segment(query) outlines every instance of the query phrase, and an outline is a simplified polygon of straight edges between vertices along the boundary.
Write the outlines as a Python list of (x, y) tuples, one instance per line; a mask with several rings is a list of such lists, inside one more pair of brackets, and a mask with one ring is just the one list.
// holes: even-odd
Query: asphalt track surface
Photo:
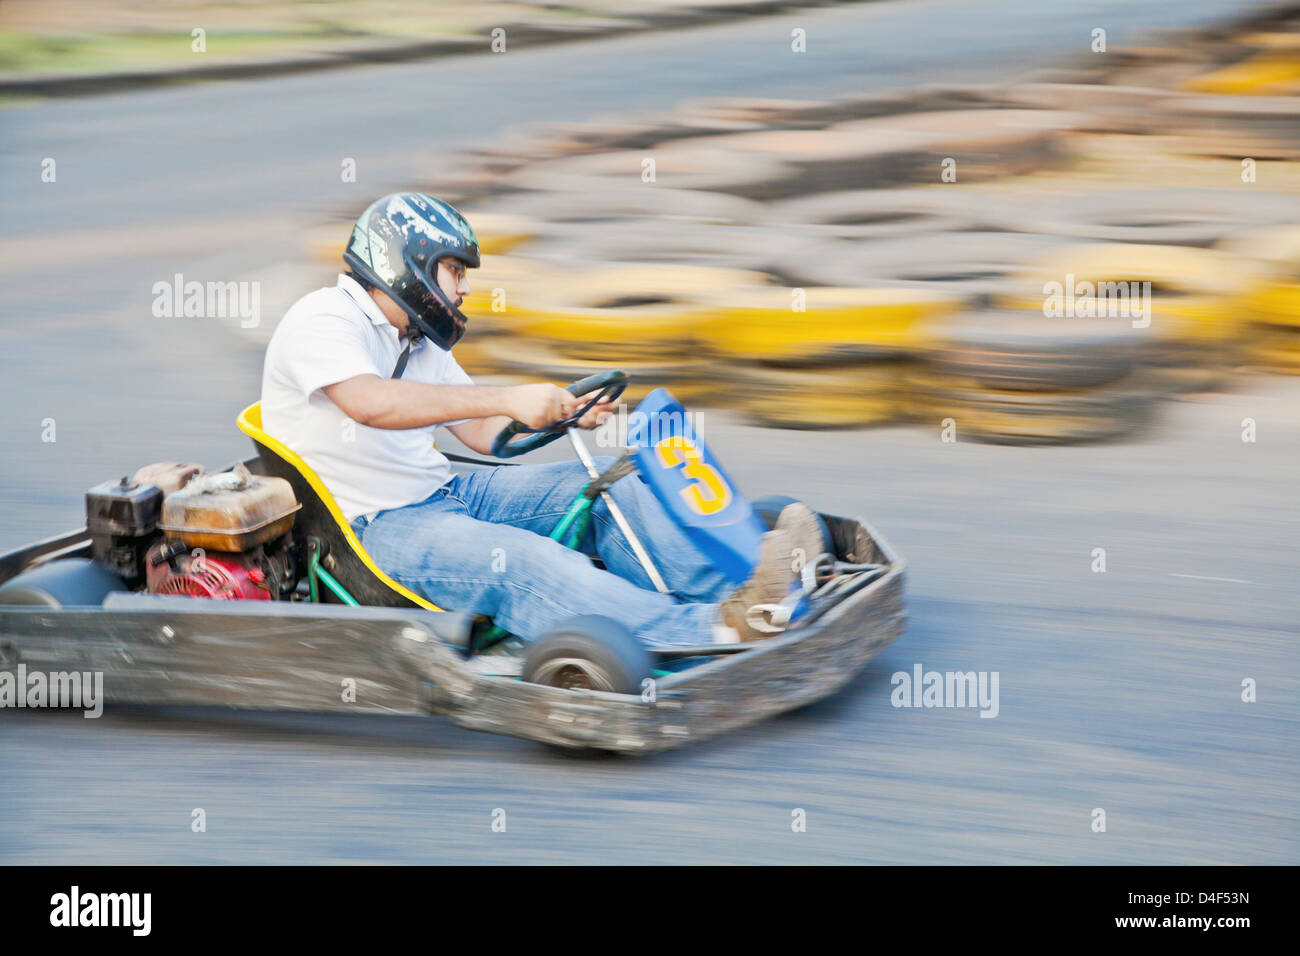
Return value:
[[(116, 710), (93, 722), (70, 713), (0, 714), (0, 860), (7, 862), (897, 862), (1298, 863), (1296, 755), (1300, 546), (1296, 540), (1300, 388), (1294, 380), (1249, 379), (1235, 392), (1167, 405), (1150, 433), (1118, 445), (1021, 449), (939, 441), (938, 426), (820, 433), (752, 429), (709, 411), (705, 435), (748, 493), (795, 492), (826, 512), (865, 516), (909, 558), (909, 630), (837, 698), (711, 742), (643, 760), (565, 760), (529, 743), (464, 731), (443, 720), (142, 709)], [(338, 157), (356, 155), (367, 195), (434, 168), (438, 148), (484, 142), (524, 119), (570, 119), (708, 94), (810, 95), (929, 82), (1006, 80), (1083, 48), (1092, 26), (1106, 26), (1112, 49), (1145, 26), (1201, 23), (1225, 12), (1223, 3), (892, 3), (528, 52), (73, 101), (0, 112), (0, 362), (0, 548), (78, 525), (84, 488), (147, 461), (181, 456), (219, 465), (248, 453), (232, 416), (259, 389), (259, 339), (231, 326), (149, 318), (152, 283), (175, 272), (234, 279), (284, 253), (299, 221), (357, 198), (337, 184)], [(999, 672), (999, 716), (985, 720), (975, 709), (907, 709), (890, 706), (891, 674), (924, 669)], [(433, 104), (444, 98), (476, 104), (448, 129), (432, 129)], [(783, 58), (792, 25), (809, 29), (809, 60)], [(46, 154), (59, 160), (59, 183), (41, 185), (35, 171)], [(1241, 442), (1242, 418), (1257, 420), (1258, 442)], [(206, 811), (207, 833), (190, 832), (192, 809)], [(1244, 678), (1258, 682), (1257, 702), (1240, 700)], [(807, 832), (791, 832), (793, 809), (807, 811)], [(1094, 807), (1107, 811), (1106, 833), (1091, 831)], [(1096, 547), (1107, 549), (1106, 573), (1091, 570)], [(57, 442), (39, 441), (47, 417), (56, 423)], [(506, 832), (491, 829), (495, 808), (506, 811)]]

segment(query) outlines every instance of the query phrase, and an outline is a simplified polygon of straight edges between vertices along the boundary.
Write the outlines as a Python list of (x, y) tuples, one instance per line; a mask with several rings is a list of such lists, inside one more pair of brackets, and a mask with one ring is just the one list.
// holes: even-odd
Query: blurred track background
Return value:
[[(706, 416), (704, 434), (748, 493), (793, 492), (824, 511), (866, 517), (909, 558), (910, 628), (840, 697), (713, 742), (643, 761), (565, 761), (529, 744), (465, 732), (441, 721), (117, 709), (96, 722), (65, 714), (0, 714), (0, 860), (8, 862), (1298, 862), (1297, 767), (1300, 397), (1295, 344), (1300, 266), (1296, 23), (1279, 4), (911, 0), (794, 11), (708, 26), (378, 66), (55, 100), (17, 99), (0, 112), (0, 549), (79, 526), (84, 489), (155, 459), (184, 458), (218, 466), (248, 453), (232, 419), (260, 388), (261, 349), (285, 306), (330, 278), (347, 219), (378, 194), (412, 185), (461, 200), (488, 251), (463, 362), (472, 374), (566, 379), (603, 358), (670, 385)], [(1153, 282), (1154, 323), (1042, 318), (1042, 284), (1066, 277)], [(891, 708), (890, 674), (925, 668), (1001, 672), (1001, 714)], [(152, 318), (153, 284), (185, 279), (260, 282), (262, 322)], [(0, 59), (16, 77), (51, 59)], [(808, 310), (790, 323), (791, 288), (805, 289)], [(957, 182), (940, 183), (940, 158), (955, 157)], [(192, 808), (207, 810), (208, 833), (190, 833)], [(808, 832), (790, 832), (792, 808), (808, 810)], [(1092, 808), (1107, 809), (1107, 833), (1090, 832)], [(1258, 681), (1258, 702), (1240, 701), (1242, 679)], [(807, 53), (790, 52), (792, 29), (807, 31)], [(57, 182), (40, 182), (43, 158), (57, 160)], [(656, 182), (641, 182), (643, 157), (656, 157)], [(492, 289), (504, 288), (512, 306), (494, 314)], [(507, 811), (507, 833), (489, 829), (495, 807)], [(1106, 53), (1090, 52), (1094, 29), (1106, 30)], [(1242, 157), (1256, 159), (1255, 182), (1242, 181)], [(356, 160), (356, 183), (339, 179), (344, 159)], [(2, 21), (8, 38), (40, 25)], [(939, 440), (951, 417), (958, 441)]]

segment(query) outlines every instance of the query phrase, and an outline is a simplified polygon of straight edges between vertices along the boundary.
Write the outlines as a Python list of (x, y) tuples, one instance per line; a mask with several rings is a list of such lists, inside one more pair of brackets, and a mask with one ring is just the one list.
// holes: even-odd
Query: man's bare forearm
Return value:
[(510, 387), (467, 385), (434, 385), (397, 379), (382, 379), (377, 376), (359, 376), (328, 387), (324, 391), (350, 418), (366, 426), (385, 429), (410, 429), (464, 419), (477, 419), (500, 415), (510, 416)]
[(503, 415), (474, 420), (450, 427), (450, 431), (467, 447), (476, 452), (486, 455), (491, 454), (491, 443), (495, 438), (512, 420), (509, 416)]

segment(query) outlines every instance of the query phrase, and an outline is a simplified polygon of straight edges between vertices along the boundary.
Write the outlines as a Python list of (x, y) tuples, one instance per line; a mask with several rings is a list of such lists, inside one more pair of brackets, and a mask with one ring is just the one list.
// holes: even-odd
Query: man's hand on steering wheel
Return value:
[(512, 387), (510, 394), (510, 407), (507, 412), (511, 418), (535, 430), (541, 430), (555, 422), (568, 418), (579, 408), (576, 398), (566, 390), (550, 383), (539, 383)]
[[(616, 409), (618, 403), (617, 399), (607, 398), (602, 398), (578, 420), (577, 425), (580, 429), (591, 430), (597, 428), (611, 416)], [(578, 402), (576, 406), (581, 407), (582, 402)]]
[[(554, 423), (568, 419), (584, 406), (586, 396), (574, 396), (567, 390), (549, 383), (514, 386), (510, 413), (511, 417), (532, 429), (543, 430)], [(594, 429), (606, 420), (616, 407), (616, 399), (606, 397), (597, 402), (574, 424), (581, 429)]]
[(605, 370), (582, 379), (563, 389), (547, 384), (517, 386), (518, 407), (511, 412), (515, 419), (505, 426), (492, 442), (491, 454), (504, 458), (514, 457), (540, 448), (561, 437), (570, 427), (595, 428), (609, 417), (627, 385), (627, 375), (620, 370)]

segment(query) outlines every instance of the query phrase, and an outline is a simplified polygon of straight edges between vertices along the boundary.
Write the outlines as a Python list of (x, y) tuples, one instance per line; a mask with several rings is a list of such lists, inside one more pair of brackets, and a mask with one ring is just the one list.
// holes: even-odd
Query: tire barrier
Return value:
[(741, 367), (727, 366), (723, 376), (724, 384), (716, 396), (718, 403), (739, 411), (752, 423), (776, 427), (807, 429), (861, 427), (896, 423), (904, 418), (908, 409), (906, 398), (906, 362), (896, 358), (867, 364), (840, 364), (826, 363), (801, 367), (755, 364)]
[(687, 107), (673, 114), (649, 114), (642, 117), (623, 117), (607, 123), (588, 123), (557, 127), (546, 143), (548, 154), (582, 154), (607, 151), (646, 150), (663, 143), (692, 138), (750, 131), (762, 128), (762, 123), (740, 117), (731, 117), (694, 110)]
[(783, 128), (819, 128), (835, 122), (858, 118), (848, 104), (838, 101), (814, 101), (791, 99), (743, 97), (718, 97), (684, 102), (680, 108), (688, 114), (760, 129)]
[[(1300, 275), (1300, 225), (1283, 225), (1243, 231), (1226, 237), (1215, 245), (1219, 250), (1243, 259), (1256, 260), (1274, 269), (1280, 274)], [(1299, 214), (1291, 222), (1300, 222)]]
[(803, 271), (808, 279), (818, 285), (837, 286), (858, 286), (888, 283), (943, 290), (969, 299), (1006, 291), (1006, 276), (1019, 269), (1024, 261), (1069, 244), (1058, 238), (1012, 233), (980, 232), (950, 232), (907, 236), (884, 242), (846, 242), (834, 246), (823, 260), (805, 265)]
[(1300, 374), (1300, 226), (1266, 228), (1232, 237), (1218, 245), (1225, 252), (1245, 259), (1266, 263), (1271, 273), (1255, 285), (1245, 300), (1245, 313), (1251, 324), (1253, 344), (1251, 359), (1253, 364), (1267, 371), (1285, 374)]
[(1053, 161), (1059, 154), (1058, 134), (1079, 124), (1077, 114), (1038, 110), (968, 110), (909, 114), (855, 121), (820, 129), (776, 130), (697, 140), (690, 145), (694, 151), (730, 154), (733, 163), (762, 165), (758, 168), (784, 170), (784, 175), (748, 176), (742, 196), (770, 200), (855, 188), (876, 188), (908, 183), (940, 183), (944, 160), (954, 159), (958, 181), (973, 181), (1025, 173)]
[(1239, 189), (1177, 188), (1148, 188), (1140, 189), (1104, 190), (1073, 194), (1057, 198), (1013, 199), (1002, 203), (991, 227), (1010, 231), (1094, 241), (1169, 245), (1210, 246), (1229, 233), (1251, 226), (1300, 222), (1300, 198), (1272, 193), (1252, 193)]
[[(733, 408), (759, 424), (792, 428), (847, 427), (952, 417), (960, 435), (1010, 444), (1121, 438), (1143, 427), (1160, 397), (1224, 385), (1241, 366), (1300, 374), (1300, 176), (1284, 160), (1300, 159), (1300, 41), (1293, 11), (1243, 37), (1239, 28), (1195, 32), (1157, 48), (1129, 47), (1106, 57), (1105, 75), (1082, 64), (1057, 74), (1068, 81), (1005, 87), (952, 86), (820, 100), (728, 98), (687, 102), (671, 113), (628, 114), (574, 126), (534, 125), (440, 168), (430, 187), (438, 195), (465, 196), (485, 254), (465, 307), (473, 324), (457, 355), (471, 374), (566, 382), (601, 368), (624, 368), (638, 380), (632, 399), (661, 384), (684, 400)], [(314, 253), (336, 262), (347, 231), (311, 238)], [(1136, 168), (1160, 170), (1156, 188), (1118, 188)], [(1242, 157), (1260, 161), (1258, 180), (1247, 178)]]
[(1002, 107), (1007, 103), (1006, 89), (1000, 87), (934, 85), (911, 90), (857, 94), (826, 101), (744, 98), (717, 98), (686, 102), (681, 106), (686, 112), (696, 115), (758, 124), (769, 129), (823, 128), (835, 124), (902, 114)]
[(1124, 86), (1078, 83), (1037, 83), (1007, 88), (1004, 101), (1009, 105), (1027, 108), (1065, 111), (1081, 117), (1077, 129), (1082, 132), (1124, 133), (1144, 135), (1151, 133), (1153, 117), (1161, 116), (1168, 107), (1167, 100), (1176, 95), (1165, 89), (1141, 86)]
[(767, 272), (795, 285), (809, 282), (817, 262), (834, 254), (834, 249), (827, 241), (793, 233), (774, 234), (772, 229), (758, 226), (692, 225), (650, 220), (624, 220), (604, 223), (556, 225), (547, 237), (530, 244), (526, 250), (531, 256), (558, 264), (594, 262), (656, 264), (666, 268), (682, 262), (711, 268)]
[(966, 320), (947, 324), (941, 339), (925, 355), (928, 372), (962, 391), (981, 390), (1036, 392), (1058, 392), (1107, 386), (1129, 377), (1145, 358), (1137, 330), (1126, 330), (1094, 320), (1047, 319), (1039, 315), (1013, 313), (994, 322), (980, 315), (981, 322)]
[(721, 404), (739, 411), (756, 424), (800, 429), (858, 427), (905, 421), (910, 407), (906, 372), (924, 342), (920, 326), (961, 309), (960, 297), (911, 289), (785, 288), (738, 287), (716, 296), (710, 312), (699, 322), (698, 333), (725, 385), (714, 398)]
[(677, 189), (656, 184), (653, 189), (635, 179), (622, 185), (610, 185), (573, 192), (541, 192), (516, 194), (505, 205), (515, 213), (550, 223), (584, 223), (637, 218), (663, 218), (683, 223), (736, 224), (756, 224), (766, 219), (767, 211), (763, 204), (736, 196), (697, 190)]
[(1147, 368), (1151, 353), (1140, 330), (1118, 327), (1108, 320), (1050, 319), (1038, 314), (1015, 311), (987, 311), (959, 316), (933, 332), (934, 340), (910, 382), (928, 420), (952, 419), (960, 433), (991, 442), (1012, 443), (1076, 442), (1113, 438), (1135, 430), (1148, 420), (1150, 408), (1165, 392), (1158, 375)]
[(598, 266), (571, 274), (562, 285), (530, 286), (510, 305), (509, 322), (512, 332), (543, 343), (565, 346), (568, 355), (627, 362), (688, 357), (694, 349), (708, 313), (701, 301), (720, 288), (755, 285), (765, 278), (761, 273), (701, 266)]
[(889, 359), (914, 352), (925, 345), (921, 325), (961, 310), (962, 298), (940, 292), (907, 289), (750, 287), (731, 288), (714, 296), (696, 328), (705, 348), (722, 359), (787, 365)]
[(1158, 390), (1118, 390), (1064, 396), (1048, 393), (989, 392), (964, 394), (934, 391), (929, 394), (929, 420), (940, 426), (951, 420), (957, 439), (970, 438), (993, 444), (1021, 445), (1070, 444), (1116, 440), (1138, 434), (1151, 420), (1162, 393)]
[(1154, 293), (1210, 297), (1223, 297), (1239, 294), (1253, 276), (1263, 271), (1261, 266), (1218, 250), (1151, 244), (1083, 243), (1056, 250), (1049, 256), (1026, 264), (1020, 276), (1032, 284), (1053, 279), (1062, 279), (1067, 272), (1094, 282), (1105, 280), (1151, 281)]
[[(529, 164), (502, 178), (501, 185), (507, 189), (532, 191), (584, 192), (639, 185), (650, 191), (660, 187), (718, 192), (749, 198), (765, 198), (793, 176), (794, 170), (773, 158), (755, 155), (743, 155), (716, 145), (705, 147), (700, 139), (670, 143), (646, 150), (625, 150), (551, 159)], [(654, 174), (653, 182), (646, 179), (652, 167)]]
[(707, 364), (684, 357), (652, 358), (639, 362), (594, 357), (583, 351), (571, 352), (569, 343), (557, 344), (535, 341), (523, 336), (499, 335), (483, 339), (481, 356), (483, 374), (504, 375), (521, 382), (549, 381), (564, 384), (600, 371), (620, 369), (628, 373), (632, 383), (624, 394), (624, 402), (635, 403), (658, 386), (669, 387), (680, 399), (690, 397), (694, 400), (711, 400), (712, 396)]
[[(1300, 375), (1300, 327), (1292, 313), (1292, 324), (1261, 324), (1256, 331), (1252, 361), (1264, 370), (1281, 374)], [(1292, 284), (1287, 291), (1293, 306), (1300, 306), (1300, 284)]]
[(1252, 281), (1264, 271), (1260, 265), (1217, 250), (1158, 245), (1088, 244), (1069, 247), (1031, 264), (1015, 276), (1008, 293), (997, 298), (997, 303), (1005, 308), (1040, 310), (1057, 307), (1075, 315), (1105, 311), (1108, 318), (1150, 328), (1158, 335), (1204, 345), (1218, 352), (1220, 359), (1232, 348), (1246, 319), (1242, 300)]
[(1200, 154), (1232, 158), (1251, 157), (1257, 159), (1294, 159), (1300, 156), (1300, 123), (1295, 120), (1300, 114), (1300, 96), (1224, 96), (1205, 94), (1188, 96), (1171, 102), (1176, 123), (1184, 139), (1187, 149)]
[(801, 233), (835, 240), (869, 241), (928, 233), (953, 233), (981, 228), (998, 214), (998, 203), (993, 197), (967, 192), (956, 194), (940, 185), (922, 188), (829, 192), (766, 204), (766, 221), (773, 224), (795, 224)]
[(1272, 48), (1241, 61), (1198, 76), (1184, 84), (1184, 88), (1194, 92), (1227, 95), (1294, 95), (1300, 92), (1300, 45), (1295, 44), (1296, 34), (1272, 34), (1271, 37), (1281, 42), (1266, 44)]

